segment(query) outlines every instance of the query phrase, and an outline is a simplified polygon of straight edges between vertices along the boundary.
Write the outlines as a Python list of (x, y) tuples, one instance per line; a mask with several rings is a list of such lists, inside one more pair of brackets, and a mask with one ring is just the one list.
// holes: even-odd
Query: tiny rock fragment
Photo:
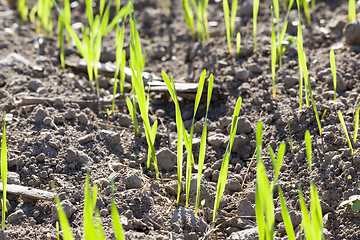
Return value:
[(246, 229), (241, 231), (235, 232), (232, 233), (228, 239), (229, 240), (254, 240), (258, 239), (258, 228), (256, 227), (254, 228)]
[(87, 143), (91, 141), (94, 141), (95, 139), (95, 134), (91, 133), (92, 134), (88, 134), (79, 138), (78, 141), (81, 143)]
[(64, 115), (64, 118), (68, 120), (71, 120), (76, 118), (76, 110), (72, 108), (73, 109), (68, 109)]
[(171, 171), (174, 169), (177, 162), (177, 158), (176, 154), (167, 148), (161, 148), (156, 154), (157, 159), (158, 163), (159, 170), (170, 171)]
[(67, 156), (66, 158), (68, 162), (75, 162), (83, 164), (85, 164), (90, 161), (91, 161), (91, 159), (88, 155), (81, 151), (76, 150), (72, 148), (68, 148), (67, 151)]
[(7, 219), (7, 220), (9, 223), (13, 223), (21, 219), (26, 217), (23, 210), (21, 209), (20, 209), (16, 211), (15, 212), (10, 214)]
[[(69, 200), (64, 200), (60, 203), (65, 213), (67, 218), (69, 219), (76, 210), (76, 209)], [(59, 221), (59, 218), (57, 209), (57, 205), (53, 205), (52, 208), (52, 217), (54, 221)]]
[(209, 137), (208, 140), (208, 144), (212, 146), (218, 147), (222, 147), (226, 140), (226, 136), (223, 134), (219, 133)]
[(48, 116), (49, 116), (49, 114), (47, 110), (41, 106), (37, 108), (34, 113), (34, 117), (35, 123), (43, 123), (44, 118)]
[(239, 204), (238, 207), (238, 215), (241, 216), (255, 216), (255, 209), (252, 204), (248, 199), (242, 199)]
[(120, 143), (120, 133), (109, 130), (101, 130), (100, 134), (102, 138), (106, 141), (111, 145), (115, 145)]
[(33, 79), (29, 81), (28, 85), (28, 89), (32, 91), (36, 92), (38, 88), (43, 87), (43, 85), (41, 81), (37, 79)]
[(127, 175), (122, 177), (122, 181), (125, 185), (127, 189), (140, 188), (144, 185), (143, 184), (140, 178), (140, 177), (135, 174), (130, 174), (132, 175)]
[(82, 124), (86, 125), (88, 123), (88, 119), (85, 113), (80, 113), (78, 117), (79, 122)]

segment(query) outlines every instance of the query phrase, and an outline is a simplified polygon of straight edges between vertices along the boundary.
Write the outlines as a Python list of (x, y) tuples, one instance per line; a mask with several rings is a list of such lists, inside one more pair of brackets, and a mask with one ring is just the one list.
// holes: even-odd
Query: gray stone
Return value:
[(47, 110), (40, 106), (40, 107), (36, 109), (34, 113), (34, 117), (35, 123), (43, 123), (44, 118), (48, 116), (49, 116), (49, 114)]
[(232, 119), (232, 118), (228, 116), (223, 116), (225, 117), (221, 117), (219, 120), (219, 127), (220, 129), (227, 128), (230, 123), (231, 125)]
[(126, 175), (122, 177), (122, 181), (125, 185), (127, 189), (140, 188), (143, 186), (142, 179), (141, 181), (140, 177), (134, 174), (130, 174), (132, 175)]
[(298, 213), (294, 211), (290, 211), (289, 213), (293, 226), (294, 229), (301, 223), (302, 219), (301, 214), (298, 214)]
[(252, 17), (253, 13), (253, 1), (247, 1), (243, 3), (240, 9), (239, 13), (240, 17)]
[(157, 159), (158, 163), (159, 170), (168, 171), (172, 171), (175, 167), (177, 162), (177, 158), (176, 154), (167, 148), (161, 148), (156, 154)]
[(31, 65), (30, 61), (29, 61), (23, 57), (16, 53), (10, 53), (4, 58), (0, 60), (0, 65), (1, 67), (5, 67), (18, 66), (19, 64), (27, 66), (29, 66)]
[(10, 184), (20, 184), (20, 177), (18, 173), (14, 172), (9, 172), (8, 170), (7, 177), (7, 183)]
[[(72, 215), (76, 210), (76, 209), (73, 205), (69, 200), (64, 200), (60, 202), (61, 206), (65, 213), (67, 218), (70, 219)], [(57, 209), (57, 205), (53, 205), (52, 208), (52, 217), (54, 221), (59, 221), (59, 217)]]
[(246, 82), (247, 83), (244, 83), (238, 87), (238, 91), (241, 93), (247, 93), (250, 89), (250, 84)]
[(235, 232), (234, 232), (226, 239), (229, 240), (257, 240), (258, 238), (258, 228), (256, 227), (254, 228), (246, 229), (241, 231)]
[(75, 119), (76, 117), (76, 110), (72, 108), (70, 109), (69, 109), (65, 112), (64, 117), (65, 119), (70, 120)]
[(250, 201), (247, 199), (241, 199), (239, 205), (238, 204), (238, 209), (237, 211), (239, 216), (255, 216), (255, 209), (252, 205)]
[(17, 221), (26, 217), (23, 210), (21, 209), (18, 210), (8, 216), (7, 220), (9, 223), (13, 223)]
[(105, 77), (101, 76), (98, 78), (99, 88), (106, 89), (108, 89), (110, 86), (110, 84), (107, 78)]
[(95, 139), (95, 134), (91, 133), (92, 134), (88, 134), (79, 138), (78, 141), (81, 143), (87, 143), (91, 141), (94, 141)]
[[(250, 133), (252, 132), (252, 128), (249, 120), (246, 119), (242, 117), (241, 116), (238, 120), (238, 122), (236, 134), (246, 133)], [(228, 129), (230, 133), (230, 128), (228, 128)]]
[(88, 123), (88, 119), (85, 113), (81, 113), (78, 115), (78, 119), (80, 123), (86, 125)]
[(249, 66), (249, 71), (253, 73), (260, 74), (261, 74), (263, 70), (261, 68), (257, 63), (251, 63)]
[(208, 144), (212, 146), (218, 147), (222, 147), (224, 144), (226, 140), (226, 136), (223, 134), (220, 133), (216, 134), (212, 136), (208, 137)]
[(0, 240), (9, 240), (9, 238), (7, 236), (5, 231), (1, 230), (0, 231)]
[(360, 45), (360, 22), (358, 21), (354, 22), (351, 22), (347, 23), (344, 29), (343, 33), (345, 37), (345, 40), (348, 45)]
[(41, 81), (37, 79), (33, 79), (29, 81), (28, 85), (28, 89), (32, 91), (36, 92), (38, 88), (43, 87), (43, 85)]
[(130, 126), (132, 123), (132, 119), (129, 115), (123, 114), (119, 114), (117, 115), (118, 121), (118, 122), (121, 126), (126, 127)]
[(239, 191), (241, 188), (241, 183), (235, 178), (230, 178), (232, 179), (227, 179), (225, 187), (225, 189), (233, 191)]
[(186, 229), (190, 232), (204, 233), (206, 231), (207, 225), (205, 221), (197, 215), (194, 214), (192, 210), (185, 208), (179, 208), (181, 209), (176, 209), (174, 213), (173, 220), (174, 222), (178, 222), (180, 225), (181, 229)]
[(166, 55), (166, 51), (165, 47), (160, 44), (158, 44), (154, 47), (153, 48), (154, 52), (153, 53), (155, 58), (160, 59)]
[(100, 133), (101, 137), (111, 145), (115, 145), (119, 144), (121, 139), (120, 137), (120, 133), (109, 130), (101, 130)]
[(45, 117), (43, 120), (43, 124), (46, 126), (48, 126), (52, 123), (52, 119), (49, 117)]
[(290, 88), (294, 87), (298, 82), (298, 80), (297, 79), (292, 77), (293, 76), (286, 76), (284, 80), (284, 85), (285, 87)]
[(242, 46), (241, 44), (240, 49), (239, 57), (246, 57), (252, 54), (253, 50), (253, 46), (243, 45)]
[(67, 150), (67, 154), (66, 159), (68, 162), (74, 162), (82, 164), (87, 164), (91, 159), (88, 155), (81, 151), (76, 150), (72, 148), (68, 148)]
[(346, 21), (339, 19), (341, 20), (337, 19), (334, 19), (328, 23), (330, 24), (328, 25), (331, 30), (335, 30), (342, 31), (346, 24)]
[(47, 172), (44, 170), (39, 173), (39, 177), (45, 179), (48, 177)]
[(59, 140), (55, 139), (50, 139), (48, 143), (50, 144), (48, 145), (56, 149), (57, 150), (59, 150), (61, 146), (61, 142)]
[(44, 161), (46, 157), (44, 153), (40, 153), (36, 158), (37, 161)]
[(236, 80), (238, 80), (243, 81), (248, 79), (249, 75), (249, 71), (245, 69), (241, 68), (242, 69), (237, 70), (235, 76)]
[(249, 142), (249, 140), (246, 134), (243, 133), (239, 135), (235, 135), (234, 141), (233, 143), (232, 152), (237, 152), (244, 146)]

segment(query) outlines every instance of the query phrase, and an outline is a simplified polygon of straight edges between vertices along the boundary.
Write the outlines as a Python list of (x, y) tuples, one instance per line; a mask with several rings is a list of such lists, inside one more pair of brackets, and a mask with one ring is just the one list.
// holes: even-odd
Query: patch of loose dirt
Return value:
[[(350, 153), (337, 114), (337, 109), (342, 110), (350, 135), (353, 136), (355, 107), (360, 100), (359, 46), (349, 46), (344, 42), (360, 32), (356, 27), (346, 32), (347, 1), (319, 1), (312, 13), (312, 24), (306, 24), (302, 15), (304, 44), (315, 102), (320, 115), (327, 111), (321, 122), (324, 136), (320, 136), (312, 107), (299, 112), (298, 62), (295, 42), (291, 44), (283, 58), (283, 68), (276, 71), (276, 100), (272, 100), (272, 80), (270, 66), (271, 23), (270, 18), (270, 0), (261, 2), (258, 23), (258, 51), (253, 53), (252, 18), (251, 0), (241, 1), (236, 22), (236, 30), (242, 34), (241, 58), (228, 54), (221, 2), (210, 1), (208, 18), (217, 27), (210, 27), (211, 39), (205, 43), (193, 42), (185, 21), (180, 1), (171, 1), (171, 7), (167, 12), (159, 0), (141, 0), (135, 3), (135, 12), (139, 30), (147, 54), (145, 71), (161, 77), (161, 70), (173, 76), (176, 82), (197, 82), (203, 68), (214, 75), (216, 90), (209, 112), (208, 143), (200, 198), (207, 200), (198, 217), (194, 213), (196, 172), (194, 168), (189, 209), (184, 208), (186, 196), (182, 195), (180, 205), (176, 206), (177, 175), (176, 162), (176, 130), (174, 104), (166, 93), (150, 92), (150, 121), (160, 120), (155, 145), (158, 154), (162, 180), (157, 184), (153, 167), (146, 168), (147, 148), (145, 136), (136, 137), (129, 113), (120, 98), (115, 113), (107, 119), (104, 101), (97, 102), (85, 74), (70, 68), (61, 69), (55, 38), (36, 37), (34, 24), (27, 23), (21, 27), (18, 15), (6, 4), (1, 2), (0, 21), (0, 110), (13, 114), (13, 121), (6, 124), (9, 165), (12, 181), (23, 186), (50, 191), (50, 183), (54, 182), (77, 239), (81, 239), (83, 196), (87, 165), (90, 165), (90, 181), (100, 180), (98, 205), (107, 237), (113, 239), (110, 213), (111, 191), (110, 181), (115, 179), (115, 198), (127, 239), (238, 239), (256, 237), (255, 201), (256, 163), (252, 164), (245, 180), (245, 174), (255, 149), (254, 131), (258, 120), (264, 121), (264, 146), (271, 146), (276, 150), (283, 140), (287, 148), (278, 183), (283, 190), (293, 223), (299, 237), (301, 217), (297, 187), (300, 183), (309, 202), (309, 183), (312, 178), (316, 184), (323, 208), (325, 232), (330, 239), (359, 239), (360, 225), (359, 215), (338, 207), (340, 203), (351, 195), (360, 193), (360, 167), (359, 144), (354, 142), (354, 157)], [(6, 233), (10, 239), (47, 239), (47, 234), (56, 239), (54, 202), (39, 200), (9, 194)], [(228, 135), (228, 127), (236, 100), (240, 95), (243, 99), (239, 126), (229, 168), (228, 181), (216, 222), (217, 230), (210, 233), (216, 185)], [(334, 99), (329, 59), (330, 47), (336, 47), (335, 52), (338, 78), (337, 108), (329, 102)], [(303, 139), (306, 129), (311, 131), (313, 148), (313, 174), (309, 176)], [(114, 31), (105, 38), (102, 61), (115, 61)], [(185, 126), (190, 127), (194, 101), (182, 96), (180, 103)], [(285, 231), (280, 212), (278, 193), (274, 192), (277, 237), (285, 238)], [(201, 103), (195, 126), (195, 138), (200, 138), (206, 105)], [(101, 94), (104, 98), (113, 92), (111, 77), (101, 76)], [(81, 0), (73, 10), (72, 22), (83, 21), (85, 1)], [(273, 174), (268, 152), (264, 149), (263, 154), (269, 177)], [(290, 152), (288, 123), (290, 121), (295, 150)], [(298, 10), (293, 9), (289, 16), (290, 23), (296, 23)], [(288, 35), (296, 35), (296, 26), (289, 25)], [(194, 157), (198, 158), (198, 145), (194, 144)], [(129, 33), (127, 29), (125, 43), (128, 51)], [(76, 49), (70, 48), (68, 53), (76, 56)], [(124, 90), (129, 93), (131, 86), (127, 83)], [(282, 11), (281, 22), (286, 15)]]

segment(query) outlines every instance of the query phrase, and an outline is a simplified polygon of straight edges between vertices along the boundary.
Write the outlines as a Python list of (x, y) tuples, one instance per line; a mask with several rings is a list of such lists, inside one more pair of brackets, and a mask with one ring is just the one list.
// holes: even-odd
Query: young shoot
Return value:
[(229, 54), (231, 54), (231, 37), (230, 20), (230, 12), (229, 7), (228, 0), (223, 0), (223, 8), (225, 24), (226, 28), (226, 32), (227, 42), (228, 46)]
[(7, 192), (6, 193), (7, 179), (7, 173), (8, 169), (7, 162), (7, 154), (6, 135), (6, 130), (5, 126), (6, 116), (6, 112), (4, 112), (3, 126), (3, 130), (1, 148), (1, 176), (3, 191), (2, 189), (3, 194), (3, 198), (1, 199), (2, 205), (2, 229), (4, 232), (5, 228), (5, 219), (7, 212), (6, 202), (6, 198)]
[[(236, 103), (234, 110), (232, 122), (231, 126), (229, 142), (228, 143), (222, 163), (219, 176), (217, 187), (216, 195), (214, 204), (213, 217), (213, 223), (215, 223), (217, 211), (218, 211), (220, 204), (221, 199), (224, 191), (227, 177), (228, 170), (230, 158), (230, 155), (235, 137), (237, 129), (238, 119), (239, 116), (242, 99), (243, 98), (239, 97)], [(212, 226), (214, 227), (215, 224)]]
[(348, 12), (349, 22), (353, 22), (356, 21), (356, 1), (354, 0), (349, 0)]
[(334, 101), (336, 101), (336, 90), (337, 82), (336, 67), (334, 51), (332, 49), (330, 52), (330, 62), (331, 68), (333, 79), (334, 95)]
[(276, 51), (276, 42), (275, 33), (273, 17), (273, 9), (271, 6), (271, 15), (272, 29), (271, 40), (272, 38), (271, 45), (271, 69), (272, 73), (273, 89), (273, 98), (275, 101), (276, 96), (275, 81), (275, 76), (276, 56), (277, 56)]
[(240, 32), (238, 32), (236, 38), (237, 55), (238, 59), (240, 56), (241, 41), (241, 36)]
[(257, 50), (257, 19), (259, 8), (259, 0), (253, 0), (253, 27), (254, 43), (254, 52), (258, 51)]
[(358, 141), (357, 140), (358, 131), (359, 127), (359, 117), (360, 107), (360, 103), (359, 103), (356, 110), (355, 116), (354, 131), (354, 142)]
[(353, 153), (353, 149), (350, 138), (349, 137), (346, 126), (343, 116), (340, 110), (338, 110), (338, 115), (340, 122), (345, 134), (349, 147), (351, 150), (351, 155), (355, 154)]

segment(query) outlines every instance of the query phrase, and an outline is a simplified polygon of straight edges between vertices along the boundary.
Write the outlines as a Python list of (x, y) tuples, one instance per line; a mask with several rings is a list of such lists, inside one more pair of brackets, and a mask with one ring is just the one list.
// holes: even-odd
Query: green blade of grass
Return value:
[(290, 216), (287, 209), (282, 191), (279, 185), (278, 187), (279, 195), (281, 206), (281, 210), (283, 218), (283, 220), (288, 238), (290, 240), (296, 240), (295, 235), (293, 227)]
[(356, 110), (355, 116), (354, 131), (354, 142), (358, 141), (357, 140), (358, 131), (359, 127), (359, 117), (360, 107), (360, 103), (359, 103)]
[(293, 152), (293, 139), (291, 134), (291, 130), (290, 121), (288, 121), (288, 126), (289, 134), (290, 142), (291, 152)]
[(299, 187), (299, 191), (300, 207), (302, 214), (302, 225), (304, 228), (305, 235), (306, 239), (314, 239), (314, 236), (316, 236), (316, 232), (315, 234), (312, 227), (311, 219), (310, 219), (308, 210), (306, 206), (305, 201), (303, 197), (302, 191), (300, 185)]
[(230, 137), (229, 140), (223, 160), (221, 167), (217, 186), (217, 190), (214, 205), (213, 218), (213, 222), (215, 223), (217, 211), (219, 207), (220, 203), (225, 187), (225, 185), (227, 177), (230, 155), (234, 140), (236, 133), (238, 121), (239, 114), (242, 101), (242, 97), (239, 97), (236, 103), (233, 116), (230, 133)]
[(239, 0), (234, 0), (232, 1), (231, 14), (231, 18), (230, 31), (231, 29), (230, 33), (232, 34), (230, 34), (231, 40), (234, 36), (235, 28), (235, 21), (237, 13), (238, 1)]
[(330, 62), (333, 79), (334, 93), (334, 101), (336, 101), (336, 87), (337, 83), (336, 68), (335, 57), (334, 52), (332, 49), (330, 52)]
[(7, 173), (8, 169), (7, 160), (7, 154), (6, 135), (6, 130), (5, 126), (6, 112), (4, 112), (3, 127), (3, 131), (1, 149), (1, 175), (3, 190), (2, 189), (3, 194), (2, 203), (2, 230), (5, 230), (5, 219), (7, 211), (6, 202), (6, 197), (7, 191), (6, 193), (7, 179)]
[(271, 68), (273, 84), (273, 99), (277, 98), (276, 97), (275, 80), (275, 73), (276, 57), (276, 43), (275, 32), (273, 18), (273, 10), (271, 6), (271, 13), (272, 29), (271, 40), (272, 38), (271, 45)]
[(223, 0), (223, 7), (224, 17), (226, 29), (227, 42), (228, 46), (229, 54), (231, 54), (231, 37), (230, 20), (230, 12), (229, 7), (228, 0)]
[[(290, 0), (288, 7), (288, 9), (285, 17), (283, 26), (281, 30), (280, 36), (278, 38), (278, 47), (279, 61), (279, 65), (281, 69), (282, 67), (282, 53), (283, 55), (282, 46), (282, 41), (283, 41), (287, 30), (288, 22), (288, 17), (293, 4), (294, 0)], [(279, 27), (279, 22), (278, 25)]]
[[(70, 225), (66, 216), (66, 214), (62, 207), (60, 203), (60, 200), (57, 194), (55, 194), (55, 200), (56, 202), (59, 219), (60, 225), (63, 232), (62, 234), (64, 239), (69, 240), (74, 240), (74, 238), (71, 230)], [(54, 186), (51, 187), (54, 189)]]
[(314, 228), (314, 232), (317, 233), (318, 239), (325, 239), (323, 233), (323, 216), (320, 203), (318, 194), (314, 183), (312, 182), (311, 181), (310, 188), (310, 201), (311, 199), (310, 207), (311, 211), (312, 227)]
[(125, 240), (125, 238), (123, 234), (123, 230), (118, 213), (115, 203), (114, 192), (114, 183), (113, 181), (111, 182), (112, 188), (112, 193), (111, 210), (111, 214), (112, 222), (116, 239), (119, 240)]
[(338, 116), (342, 127), (346, 137), (349, 147), (351, 150), (351, 155), (355, 154), (353, 153), (353, 149), (350, 138), (349, 137), (346, 126), (343, 116), (340, 110), (338, 110)]
[(209, 80), (208, 88), (207, 105), (205, 117), (205, 120), (201, 139), (199, 153), (198, 168), (197, 189), (196, 199), (195, 214), (199, 213), (198, 212), (199, 203), (200, 199), (200, 189), (202, 172), (205, 158), (206, 145), (207, 125), (208, 112), (210, 104), (212, 94), (213, 82), (213, 76), (211, 73)]
[(312, 169), (312, 150), (311, 141), (310, 132), (307, 130), (305, 133), (305, 141), (306, 151), (306, 155), (308, 160), (308, 164), (310, 173), (311, 175)]
[[(136, 133), (139, 133), (139, 129), (138, 122), (136, 115), (136, 111), (134, 106), (131, 101), (130, 98), (127, 97), (126, 100), (127, 107), (128, 109), (134, 124)], [(135, 96), (134, 97), (135, 99)]]
[(303, 6), (305, 14), (307, 21), (308, 24), (311, 24), (311, 16), (309, 10), (309, 2), (306, 0), (303, 1)]
[(239, 59), (240, 55), (241, 40), (241, 36), (240, 32), (238, 32), (236, 38), (237, 53), (237, 56)]
[(356, 21), (356, 1), (354, 0), (349, 0), (348, 12), (349, 22), (353, 22)]
[(253, 27), (254, 43), (254, 52), (258, 51), (257, 50), (257, 17), (259, 9), (259, 0), (253, 0)]

